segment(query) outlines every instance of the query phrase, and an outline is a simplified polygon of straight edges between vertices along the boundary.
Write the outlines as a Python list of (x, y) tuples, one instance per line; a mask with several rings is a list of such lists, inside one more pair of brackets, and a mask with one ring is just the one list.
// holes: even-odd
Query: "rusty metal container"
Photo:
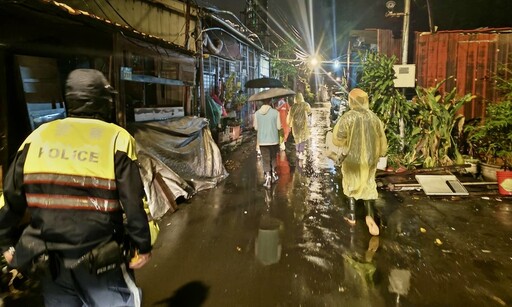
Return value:
[(496, 90), (494, 77), (500, 64), (509, 64), (512, 60), (512, 28), (483, 28), (485, 29), (449, 31), (441, 31), (434, 33), (416, 33), (415, 46), (415, 60), (418, 86), (427, 87), (435, 86), (439, 82), (450, 77), (442, 87), (442, 91), (450, 90), (456, 87), (459, 95), (471, 93), (477, 97), (470, 103), (465, 105), (460, 112), (468, 119), (485, 117), (485, 110), (486, 104), (499, 101), (500, 97)]

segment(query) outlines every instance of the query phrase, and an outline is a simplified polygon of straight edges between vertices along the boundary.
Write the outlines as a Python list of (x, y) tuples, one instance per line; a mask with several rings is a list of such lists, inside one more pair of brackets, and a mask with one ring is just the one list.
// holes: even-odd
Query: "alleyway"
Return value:
[(188, 203), (180, 204), (179, 210), (159, 221), (161, 230), (150, 264), (137, 272), (137, 282), (143, 289), (145, 306), (419, 306), (503, 306), (512, 304), (512, 200), (494, 194), (488, 197), (472, 196), (454, 199), (428, 198), (419, 193), (382, 191), (376, 207), (381, 211), (384, 226), (379, 237), (370, 237), (360, 210), (356, 227), (351, 227), (343, 221), (344, 202), (339, 171), (323, 153), (324, 135), (328, 126), (329, 108), (317, 107), (313, 109), (313, 136), (307, 148), (307, 160), (299, 164), (295, 159), (293, 143), (281, 155), (278, 171), (281, 179), (269, 190), (264, 189), (261, 165), (256, 157), (254, 141), (247, 142), (227, 157), (230, 176), (216, 188), (196, 194)]

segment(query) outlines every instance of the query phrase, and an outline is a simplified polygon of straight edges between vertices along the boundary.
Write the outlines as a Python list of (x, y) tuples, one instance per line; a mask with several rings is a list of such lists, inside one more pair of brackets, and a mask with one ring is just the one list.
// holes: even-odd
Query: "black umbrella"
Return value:
[(294, 96), (295, 92), (290, 89), (284, 88), (272, 88), (260, 92), (253, 95), (248, 98), (248, 101), (259, 101), (272, 98), (278, 98), (290, 96)]
[(283, 83), (279, 80), (274, 78), (257, 78), (259, 79), (255, 79), (247, 81), (245, 85), (246, 88), (284, 88), (284, 87)]

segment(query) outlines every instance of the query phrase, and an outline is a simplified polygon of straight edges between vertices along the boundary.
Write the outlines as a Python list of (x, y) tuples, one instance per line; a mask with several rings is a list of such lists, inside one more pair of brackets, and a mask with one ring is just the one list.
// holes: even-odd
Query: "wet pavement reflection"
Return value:
[(245, 143), (228, 158), (240, 161), (240, 167), (230, 171), (230, 176), (216, 188), (198, 193), (187, 203), (180, 204), (179, 210), (159, 221), (161, 230), (150, 265), (137, 272), (137, 282), (143, 288), (144, 306), (460, 306), (503, 306), (512, 304), (512, 222), (511, 199), (492, 197), (485, 199), (474, 197), (458, 199), (429, 198), (417, 193), (381, 191), (376, 205), (381, 217), (382, 230), (380, 237), (371, 237), (364, 222), (363, 206), (359, 203), (356, 211), (357, 223), (352, 227), (342, 219), (346, 209), (339, 170), (325, 154), (325, 135), (329, 127), (329, 107), (317, 106), (313, 110), (311, 136), (304, 160), (297, 160), (293, 143), (287, 144), (286, 151), (279, 152), (277, 170), (280, 179), (269, 189), (263, 188), (263, 170), (254, 150), (254, 141)]

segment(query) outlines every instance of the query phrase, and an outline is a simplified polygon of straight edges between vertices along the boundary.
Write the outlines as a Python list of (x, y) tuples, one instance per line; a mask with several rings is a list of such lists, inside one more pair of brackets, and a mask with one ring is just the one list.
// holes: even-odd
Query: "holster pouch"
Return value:
[(100, 245), (93, 249), (89, 252), (88, 261), (90, 272), (99, 275), (108, 271), (118, 268), (124, 260), (122, 249), (120, 244), (113, 240), (101, 245)]

